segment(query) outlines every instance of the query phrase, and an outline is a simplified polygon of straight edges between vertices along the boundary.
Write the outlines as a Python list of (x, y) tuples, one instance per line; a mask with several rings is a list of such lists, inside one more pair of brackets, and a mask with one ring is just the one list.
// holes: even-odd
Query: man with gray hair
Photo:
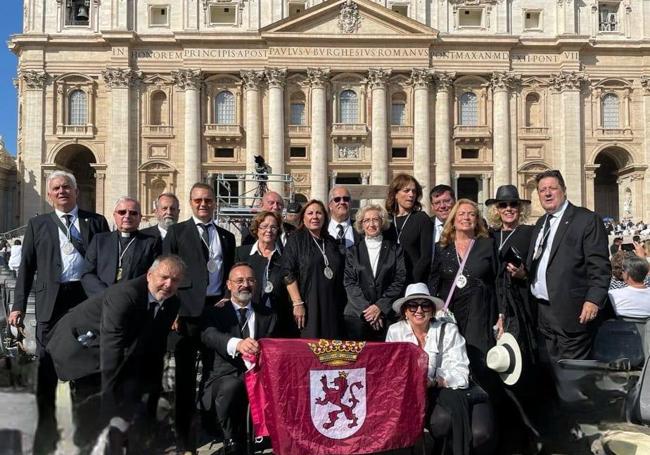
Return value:
[[(78, 191), (75, 177), (66, 171), (53, 171), (46, 180), (47, 196), (55, 211), (37, 216), (29, 220), (25, 233), (20, 267), (18, 272), (12, 309), (7, 322), (14, 326), (21, 326), (31, 290), (35, 290), (37, 355), (39, 359), (36, 396), (39, 415), (34, 444), (34, 453), (54, 453), (59, 438), (55, 410), (55, 393), (58, 380), (51, 358), (45, 349), (52, 329), (58, 320), (70, 309), (87, 298), (80, 281), (87, 248), (96, 234), (108, 231), (108, 224), (103, 216), (79, 209), (77, 205)], [(76, 396), (72, 390), (73, 403)]]
[(170, 192), (166, 192), (159, 195), (155, 203), (155, 215), (157, 220), (157, 224), (142, 230), (144, 234), (160, 238), (162, 240), (164, 239), (170, 226), (178, 222), (180, 209), (179, 208), (179, 201), (176, 195)]
[(336, 240), (343, 255), (346, 249), (359, 242), (360, 236), (353, 228), (353, 221), (351, 218), (351, 212), (352, 198), (348, 189), (344, 186), (340, 185), (336, 185), (329, 191), (328, 206), (330, 217), (328, 228), (329, 234)]
[(85, 260), (82, 282), (85, 291), (89, 297), (102, 292), (108, 287), (117, 282), (131, 279), (144, 274), (162, 250), (162, 244), (159, 238), (147, 235), (137, 230), (141, 220), (141, 210), (139, 202), (134, 198), (123, 196), (118, 199), (113, 213), (116, 231), (99, 234), (91, 242)]
[(617, 316), (626, 317), (645, 318), (650, 317), (650, 288), (646, 287), (644, 283), (650, 267), (646, 259), (634, 255), (623, 258), (623, 279), (627, 286), (620, 288), (610, 290), (608, 293), (610, 301)]

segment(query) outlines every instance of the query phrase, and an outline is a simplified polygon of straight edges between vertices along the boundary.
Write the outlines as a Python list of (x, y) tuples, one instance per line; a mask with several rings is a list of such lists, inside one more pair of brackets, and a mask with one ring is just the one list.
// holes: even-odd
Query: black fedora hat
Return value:
[(530, 203), (530, 200), (522, 199), (519, 196), (517, 188), (513, 185), (503, 185), (498, 187), (495, 198), (486, 200), (485, 205), (490, 205), (499, 202), (509, 202), (514, 201), (526, 203)]

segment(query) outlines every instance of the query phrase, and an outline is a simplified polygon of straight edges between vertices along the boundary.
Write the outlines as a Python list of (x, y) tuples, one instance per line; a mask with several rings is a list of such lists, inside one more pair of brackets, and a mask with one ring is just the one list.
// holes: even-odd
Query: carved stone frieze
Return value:
[(283, 88), (286, 84), (287, 70), (284, 68), (267, 68), (265, 71), (266, 78), (269, 86), (269, 88)]
[(111, 68), (109, 67), (102, 71), (102, 77), (109, 88), (124, 88), (134, 86), (142, 77), (142, 72), (133, 70), (130, 68)]
[(203, 76), (200, 70), (186, 69), (180, 69), (182, 70), (172, 71), (171, 75), (175, 85), (179, 87), (182, 90), (199, 90), (203, 82)]
[(357, 4), (352, 0), (347, 0), (341, 4), (340, 12), (338, 20), (338, 28), (344, 33), (350, 34), (355, 32), (361, 27), (361, 16), (359, 12)]
[(389, 69), (377, 68), (369, 68), (368, 76), (367, 81), (370, 89), (377, 88), (385, 88), (387, 81), (393, 71)]
[(429, 88), (433, 80), (433, 74), (431, 70), (427, 68), (413, 68), (411, 72), (411, 76), (408, 82), (415, 88)]
[(32, 90), (43, 89), (46, 84), (48, 80), (48, 75), (46, 72), (42, 71), (26, 70), (28, 71), (21, 71), (19, 74), (20, 79), (24, 82), (26, 88)]
[(352, 145), (338, 145), (338, 158), (346, 160), (358, 160), (360, 157), (360, 147), (357, 143)]
[(259, 89), (261, 83), (264, 77), (264, 72), (257, 70), (240, 70), (240, 76), (242, 79), (244, 88), (248, 90), (255, 90)]
[(321, 88), (325, 86), (329, 79), (330, 75), (330, 68), (307, 68), (307, 77), (306, 82), (314, 88)]

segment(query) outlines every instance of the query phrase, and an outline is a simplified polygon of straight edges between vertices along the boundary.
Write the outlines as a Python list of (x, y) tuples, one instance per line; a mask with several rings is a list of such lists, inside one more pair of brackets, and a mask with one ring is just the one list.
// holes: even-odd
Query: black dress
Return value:
[(342, 325), (342, 313), (346, 301), (343, 282), (345, 259), (340, 253), (336, 241), (328, 235), (318, 241), (321, 248), (325, 248), (325, 253), (329, 262), (329, 266), (333, 273), (333, 279), (328, 279), (324, 274), (325, 264), (323, 256), (310, 232), (304, 228), (296, 231), (288, 238), (282, 257), (282, 275), (287, 285), (297, 280), (301, 298), (303, 299), (306, 311), (306, 323), (299, 335), (304, 338), (325, 338), (332, 339), (339, 338)]
[(403, 250), (406, 270), (406, 280), (405, 285), (420, 282), (426, 283), (430, 271), (433, 236), (433, 224), (427, 214), (421, 211), (412, 212), (408, 215), (393, 217), (390, 227), (384, 233), (384, 238), (393, 241), (401, 246)]

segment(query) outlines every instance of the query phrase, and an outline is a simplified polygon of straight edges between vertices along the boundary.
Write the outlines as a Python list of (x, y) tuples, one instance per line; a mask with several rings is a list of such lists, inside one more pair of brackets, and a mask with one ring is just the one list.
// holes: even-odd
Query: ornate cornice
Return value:
[(283, 68), (266, 68), (265, 73), (269, 88), (282, 88), (286, 85), (287, 69)]
[(138, 81), (142, 79), (142, 72), (133, 70), (130, 68), (111, 68), (109, 67), (102, 71), (102, 75), (105, 82), (109, 88), (127, 88), (135, 85)]
[(515, 88), (517, 85), (521, 83), (521, 75), (510, 72), (493, 72), (490, 82), (493, 90), (507, 90)]
[(307, 68), (307, 77), (306, 81), (311, 87), (316, 88), (321, 88), (325, 86), (329, 79), (330, 75), (330, 68)]
[(255, 90), (259, 89), (261, 83), (264, 78), (264, 71), (254, 70), (240, 70), (240, 76), (242, 79), (244, 88), (247, 90)]
[(338, 20), (338, 26), (341, 32), (349, 34), (356, 32), (361, 27), (361, 16), (358, 10), (357, 4), (352, 0), (347, 0), (341, 4), (339, 17)]
[(448, 90), (452, 85), (455, 78), (455, 72), (438, 72), (436, 71), (433, 76), (438, 90)]
[(43, 71), (28, 70), (26, 71), (22, 71), (19, 73), (19, 77), (25, 85), (28, 90), (40, 90), (44, 88), (48, 81), (49, 77), (47, 73)]
[(203, 82), (203, 78), (202, 74), (200, 70), (184, 69), (179, 70), (171, 72), (173, 82), (177, 86), (182, 90), (199, 90)]
[(369, 68), (367, 81), (370, 89), (379, 88), (385, 88), (387, 82), (389, 78), (392, 73), (392, 69), (374, 68)]
[(588, 83), (589, 81), (585, 74), (583, 72), (573, 71), (561, 71), (560, 73), (556, 74), (550, 76), (550, 83), (555, 89), (559, 91), (572, 90), (580, 90), (582, 83)]
[(433, 80), (433, 74), (431, 70), (427, 68), (412, 68), (411, 75), (408, 81), (414, 88), (429, 88)]

